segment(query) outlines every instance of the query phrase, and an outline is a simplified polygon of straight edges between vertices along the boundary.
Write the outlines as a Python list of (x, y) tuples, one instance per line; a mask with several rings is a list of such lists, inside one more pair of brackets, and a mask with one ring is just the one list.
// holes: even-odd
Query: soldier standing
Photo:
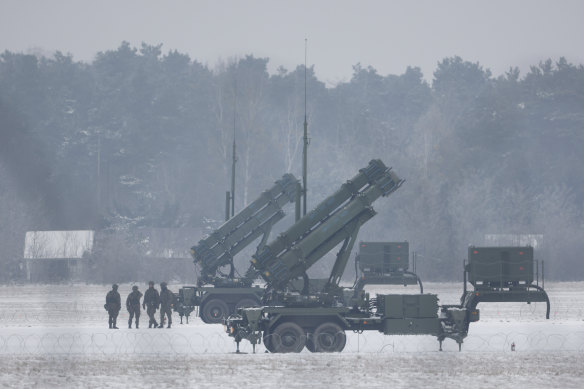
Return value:
[(116, 323), (118, 314), (121, 308), (121, 300), (120, 295), (117, 291), (118, 287), (117, 283), (112, 285), (112, 290), (107, 293), (106, 298), (106, 303), (104, 307), (108, 311), (109, 317), (109, 329), (118, 329)]
[(161, 286), (160, 299), (161, 310), (160, 311), (160, 324), (157, 328), (163, 328), (164, 317), (165, 313), (168, 319), (168, 324), (167, 328), (171, 328), (172, 320), (172, 309), (174, 302), (174, 294), (167, 287), (167, 282), (163, 282), (159, 285)]
[(135, 314), (136, 329), (140, 328), (139, 327), (139, 319), (141, 311), (140, 310), (140, 300), (142, 296), (142, 292), (138, 291), (138, 286), (134, 285), (132, 288), (132, 292), (128, 295), (126, 302), (126, 307), (130, 315), (128, 322), (128, 328), (132, 329), (132, 320)]
[(150, 280), (149, 284), (149, 288), (146, 290), (142, 306), (146, 311), (149, 317), (149, 328), (152, 328), (153, 325), (155, 329), (158, 325), (155, 318), (156, 309), (157, 310), (160, 303), (160, 299), (158, 291), (154, 287), (154, 282)]

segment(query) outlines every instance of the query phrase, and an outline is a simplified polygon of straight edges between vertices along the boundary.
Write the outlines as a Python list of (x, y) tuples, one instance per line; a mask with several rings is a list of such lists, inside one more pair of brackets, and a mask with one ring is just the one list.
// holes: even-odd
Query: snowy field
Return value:
[[(510, 387), (514, 386), (584, 388), (584, 282), (578, 283), (547, 283), (546, 287), (551, 301), (551, 318), (545, 321), (545, 303), (480, 304), (481, 321), (472, 325), (460, 353), (455, 341), (445, 340), (443, 352), (439, 352), (437, 339), (427, 336), (385, 336), (379, 333), (347, 334), (347, 346), (341, 354), (312, 354), (305, 350), (300, 354), (281, 355), (265, 353), (262, 344), (254, 355), (248, 343), (241, 343), (244, 354), (234, 355), (235, 343), (224, 333), (222, 325), (206, 325), (193, 316), (188, 324), (181, 325), (175, 313), (173, 329), (147, 329), (147, 316), (142, 314), (141, 329), (127, 329), (128, 313), (122, 310), (118, 319), (119, 330), (107, 329), (107, 314), (103, 307), (108, 285), (66, 285), (0, 286), (0, 385), (8, 387), (156, 387), (172, 385), (182, 387), (214, 387), (221, 385), (232, 387), (303, 387), (309, 385), (324, 387), (347, 387), (354, 386), (415, 388), (425, 386), (462, 388), (467, 387)], [(441, 304), (457, 303), (462, 291), (462, 284), (425, 283), (424, 292), (438, 294)], [(371, 293), (416, 293), (412, 286), (370, 289)], [(123, 302), (131, 289), (131, 285), (120, 285)], [(518, 351), (510, 352), (510, 344), (514, 342)], [(178, 291), (179, 285), (170, 285), (171, 290)]]

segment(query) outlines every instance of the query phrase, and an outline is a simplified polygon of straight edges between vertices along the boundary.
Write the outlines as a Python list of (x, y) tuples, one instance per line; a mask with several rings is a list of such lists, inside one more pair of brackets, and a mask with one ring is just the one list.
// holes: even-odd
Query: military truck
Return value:
[[(438, 297), (433, 294), (408, 295), (396, 294), (381, 294), (372, 298), (362, 290), (341, 287), (339, 283), (360, 227), (376, 214), (371, 205), (381, 197), (386, 197), (398, 189), (405, 182), (379, 160), (374, 160), (335, 193), (324, 200), (313, 210), (273, 241), (266, 245), (253, 256), (252, 265), (267, 283), (267, 290), (261, 307), (242, 308), (225, 320), (226, 331), (235, 341), (239, 352), (239, 343), (244, 339), (250, 341), (255, 352), (255, 345), (262, 342), (268, 351), (276, 353), (299, 352), (305, 348), (312, 352), (341, 352), (346, 344), (346, 331), (378, 331), (387, 335), (424, 334), (436, 336), (442, 350), (442, 342), (447, 338), (455, 340), (460, 349), (470, 323), (479, 320), (478, 301), (535, 301), (536, 295), (527, 293), (531, 284), (519, 283), (523, 281), (528, 282), (529, 278), (518, 280), (514, 271), (510, 272), (504, 283), (496, 284), (491, 272), (486, 280), (491, 299), (477, 300), (470, 295), (482, 296), (482, 291), (466, 292), (466, 286), (459, 305), (438, 305)], [(311, 292), (306, 271), (327, 253), (341, 243), (328, 280), (319, 292)], [(301, 293), (290, 291), (289, 283), (300, 276), (306, 284)], [(479, 281), (474, 258), (469, 260), (468, 272), (473, 280)], [(515, 297), (519, 300), (507, 300), (514, 291), (519, 287), (523, 292)], [(382, 273), (386, 271), (385, 263), (379, 268)], [(390, 260), (389, 271), (393, 267)]]
[(191, 252), (195, 265), (201, 269), (196, 286), (185, 286), (179, 290), (177, 303), (175, 309), (181, 317), (186, 316), (187, 320), (190, 314), (198, 308), (201, 319), (207, 323), (219, 323), (236, 309), (247, 306), (258, 306), (265, 290), (258, 285), (253, 286), (254, 281), (258, 278), (257, 272), (251, 267), (241, 276), (237, 276), (233, 258), (244, 249), (262, 236), (256, 249), (261, 250), (268, 239), (272, 226), (282, 219), (285, 215), (282, 208), (287, 204), (297, 200), (297, 188), (300, 182), (291, 174), (286, 174), (269, 189), (265, 191), (254, 201), (191, 248)]

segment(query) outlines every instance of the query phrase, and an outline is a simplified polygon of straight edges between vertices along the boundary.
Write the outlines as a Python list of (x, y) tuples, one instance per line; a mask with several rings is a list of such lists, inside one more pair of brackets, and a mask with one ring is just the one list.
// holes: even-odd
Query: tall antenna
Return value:
[(307, 38), (305, 38), (305, 57), (304, 80), (304, 135), (303, 158), (303, 188), (302, 192), (303, 196), (303, 217), (307, 212), (307, 151), (309, 142), (308, 137), (307, 109)]
[(237, 91), (237, 84), (235, 79), (234, 94), (234, 103), (233, 126), (233, 135), (232, 158), (232, 166), (231, 189), (231, 217), (235, 216), (234, 215), (234, 209), (235, 173), (235, 168), (237, 160), (236, 155), (236, 141), (235, 143), (236, 135), (236, 127)]

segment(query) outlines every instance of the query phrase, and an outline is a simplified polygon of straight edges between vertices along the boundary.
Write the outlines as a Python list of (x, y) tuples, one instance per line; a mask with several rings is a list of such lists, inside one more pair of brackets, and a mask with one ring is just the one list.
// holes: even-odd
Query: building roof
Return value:
[(544, 238), (544, 234), (485, 234), (484, 239), (486, 246), (530, 246), (539, 249), (543, 247)]

